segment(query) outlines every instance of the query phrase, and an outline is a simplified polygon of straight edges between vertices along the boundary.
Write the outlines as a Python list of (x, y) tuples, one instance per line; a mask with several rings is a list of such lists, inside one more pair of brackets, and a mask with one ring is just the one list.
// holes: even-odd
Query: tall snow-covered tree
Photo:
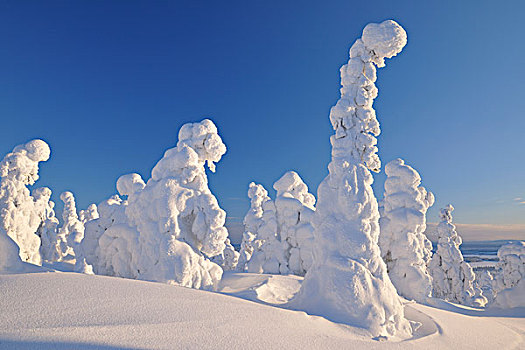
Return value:
[(379, 172), (380, 164), (376, 144), (380, 129), (372, 104), (377, 95), (376, 80), (376, 67), (383, 67), (385, 58), (390, 58), (401, 52), (407, 41), (406, 33), (402, 27), (391, 19), (378, 24), (371, 23), (364, 28), (362, 36), (351, 46), (349, 62), (341, 68), (341, 98), (331, 110), (330, 118), (335, 134), (331, 136), (332, 159), (328, 167), (329, 173), (319, 186), (316, 210), (313, 220), (315, 245), (313, 264), (307, 272), (300, 290), (289, 306), (303, 310), (311, 314), (322, 315), (334, 321), (355, 325), (368, 329), (375, 336), (409, 336), (412, 332), (410, 324), (405, 318), (402, 303), (390, 279), (378, 245), (379, 227), (379, 214), (377, 201), (372, 189), (373, 178), (370, 170)]
[(457, 234), (455, 225), (452, 224), (452, 217), (453, 205), (449, 205), (440, 211), (441, 220), (437, 227), (438, 244), (436, 250), (429, 265), (429, 270), (433, 279), (433, 296), (458, 303), (475, 306), (483, 306), (487, 303), (487, 299), (482, 295), (482, 291), (474, 285), (475, 275), (471, 266), (464, 259), (459, 247), (462, 243), (461, 237)]
[(308, 192), (308, 188), (297, 173), (293, 171), (287, 171), (273, 186), (277, 193), (275, 201), (278, 225), (278, 235), (283, 245), (288, 263), (288, 267), (291, 273), (298, 275), (304, 275), (312, 263), (313, 259), (312, 253), (313, 245), (313, 229), (311, 222), (315, 209), (315, 197)]
[[(38, 170), (39, 162), (48, 161), (50, 154), (50, 148), (44, 141), (37, 139), (15, 147), (12, 152), (6, 155), (0, 163), (0, 235), (8, 235), (19, 247), (19, 253), (22, 261), (40, 265), (42, 260), (40, 252), (41, 241), (36, 232), (41, 224), (42, 213), (38, 211), (39, 207), (31, 195), (27, 186), (32, 185), (38, 180)], [(6, 243), (7, 247), (11, 243)]]
[(401, 159), (395, 159), (384, 166), (387, 177), (384, 186), (385, 190), (384, 195), (383, 207), (381, 211), (379, 244), (383, 259), (386, 263), (389, 276), (399, 294), (409, 299), (413, 299), (417, 301), (424, 301), (432, 294), (432, 280), (427, 268), (432, 255), (432, 244), (424, 234), (426, 227), (426, 215), (427, 209), (434, 204), (434, 195), (421, 186), (421, 178), (417, 171), (408, 165)]
[[(123, 223), (111, 225), (99, 236), (95, 250), (91, 245), (89, 260), (95, 261), (95, 272), (130, 278), (135, 278), (181, 285), (189, 287), (210, 289), (215, 287), (222, 275), (222, 268), (209, 259), (224, 253), (228, 232), (224, 225), (226, 216), (208, 186), (205, 164), (212, 172), (226, 150), (213, 122), (206, 119), (199, 123), (185, 124), (180, 130), (177, 146), (166, 151), (163, 158), (153, 168), (151, 178), (146, 184), (138, 174), (122, 175), (117, 182), (117, 189), (121, 196), (127, 196), (127, 201), (123, 203), (125, 218)], [(89, 244), (93, 243), (100, 230), (95, 229), (90, 233)], [(96, 259), (90, 254), (95, 251)], [(101, 219), (105, 217), (101, 209)], [(96, 224), (97, 220), (89, 222)]]

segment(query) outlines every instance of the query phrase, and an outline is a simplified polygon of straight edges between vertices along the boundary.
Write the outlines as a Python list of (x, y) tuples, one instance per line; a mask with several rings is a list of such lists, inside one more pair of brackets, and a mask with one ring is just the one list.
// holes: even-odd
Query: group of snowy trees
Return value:
[(515, 306), (518, 294), (525, 295), (525, 243), (504, 246), (499, 253), (499, 273), (494, 280), (489, 273), (482, 283), (476, 283), (472, 267), (464, 261), (459, 248), (461, 241), (452, 222), (451, 205), (441, 211), (441, 221), (437, 228), (438, 243), (436, 252), (432, 255), (432, 244), (425, 235), (427, 210), (434, 204), (434, 195), (423, 187), (418, 172), (399, 158), (387, 164), (384, 200), (379, 204), (372, 189), (373, 175), (381, 168), (376, 139), (381, 130), (372, 104), (378, 93), (376, 67), (385, 67), (385, 60), (401, 52), (407, 41), (406, 32), (394, 20), (365, 26), (362, 37), (351, 46), (349, 62), (341, 68), (341, 97), (330, 112), (330, 120), (335, 133), (330, 138), (332, 149), (329, 172), (318, 188), (318, 203), (296, 171), (288, 171), (273, 184), (277, 196), (272, 201), (263, 185), (250, 183), (248, 191), (250, 207), (244, 219), (244, 229), (240, 253), (232, 247), (225, 224), (226, 214), (209, 188), (205, 167), (211, 171), (227, 150), (211, 120), (185, 124), (180, 129), (176, 146), (168, 150), (155, 166), (147, 183), (135, 173), (121, 176), (116, 182), (117, 193), (99, 204), (77, 212), (73, 193), (64, 191), (60, 197), (64, 204), (61, 223), (55, 215), (50, 188), (28, 189), (38, 178), (38, 163), (49, 159), (50, 149), (43, 140), (34, 140), (17, 147), (0, 162), (0, 271), (22, 271), (25, 263), (37, 264), (75, 259), (75, 271), (169, 283), (195, 288), (215, 289), (225, 269), (258, 273), (305, 275), (304, 282), (289, 307), (324, 316), (332, 320), (361, 326), (370, 330), (374, 336), (411, 335), (412, 329), (404, 314), (401, 296), (423, 302), (432, 296), (468, 305), (483, 306), (488, 302), (481, 291), (491, 292), (490, 301), (501, 307)]

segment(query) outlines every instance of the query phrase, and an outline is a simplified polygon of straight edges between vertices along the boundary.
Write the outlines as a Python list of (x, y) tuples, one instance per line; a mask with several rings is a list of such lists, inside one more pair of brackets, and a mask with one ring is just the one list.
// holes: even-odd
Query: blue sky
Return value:
[[(186, 122), (212, 118), (229, 150), (210, 177), (210, 186), (230, 218), (242, 218), (248, 207), (246, 192), (250, 180), (264, 184), (268, 189), (286, 170), (297, 170), (314, 193), (326, 173), (330, 155), (329, 138), (332, 132), (328, 117), (329, 110), (339, 97), (339, 67), (348, 60), (348, 49), (367, 23), (395, 19), (406, 29), (409, 41), (403, 52), (378, 71), (379, 96), (374, 104), (383, 131), (379, 138), (380, 157), (384, 163), (400, 156), (421, 173), (424, 185), (436, 194), (437, 204), (429, 211), (430, 221), (436, 221), (439, 207), (451, 202), (456, 208), (455, 221), (463, 224), (525, 225), (525, 142), (524, 53), (523, 2), (517, 1), (300, 1), (155, 1), (0, 1), (0, 116), (0, 154), (5, 154), (18, 144), (33, 138), (43, 138), (52, 148), (52, 160), (42, 164), (40, 185), (52, 188), (56, 202), (61, 191), (72, 190), (81, 209), (115, 194), (115, 180), (124, 173), (139, 172), (145, 179), (166, 149), (175, 145), (179, 127)], [(383, 173), (376, 175), (376, 195), (382, 196)]]

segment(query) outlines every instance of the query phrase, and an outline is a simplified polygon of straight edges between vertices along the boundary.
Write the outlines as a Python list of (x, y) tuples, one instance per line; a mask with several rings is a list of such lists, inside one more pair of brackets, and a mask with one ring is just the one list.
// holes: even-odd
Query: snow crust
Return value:
[(389, 20), (378, 24), (370, 24), (365, 27), (362, 38), (357, 40), (350, 50), (350, 60), (341, 69), (341, 98), (331, 110), (330, 119), (336, 134), (330, 137), (332, 148), (332, 160), (328, 167), (329, 173), (319, 186), (317, 207), (313, 219), (315, 246), (313, 263), (306, 275), (300, 291), (290, 303), (291, 307), (316, 315), (322, 315), (333, 321), (362, 326), (376, 336), (409, 336), (412, 332), (411, 326), (404, 316), (401, 301), (387, 273), (386, 265), (381, 257), (378, 244), (379, 232), (379, 216), (378, 205), (372, 189), (373, 178), (369, 170), (378, 171), (380, 166), (375, 137), (381, 132), (372, 105), (377, 94), (375, 65), (382, 67), (385, 59), (393, 56), (400, 52), (406, 43), (406, 33), (396, 22)]
[[(31, 195), (27, 186), (32, 185), (39, 179), (38, 172), (39, 162), (48, 161), (50, 154), (50, 148), (44, 141), (37, 139), (15, 147), (12, 152), (7, 154), (0, 163), (0, 236), (7, 235), (19, 246), (19, 253), (22, 261), (40, 265), (42, 260), (40, 252), (41, 241), (36, 232), (40, 225), (47, 204), (42, 202), (48, 201), (47, 192), (45, 196), (37, 196), (38, 202)], [(2, 238), (3, 245), (2, 250), (12, 252), (10, 240)], [(9, 266), (10, 262), (4, 262), (0, 265)], [(5, 256), (0, 256), (0, 259), (5, 259)]]
[(215, 126), (210, 120), (205, 119), (201, 122), (185, 124), (180, 130), (177, 146), (166, 151), (163, 158), (153, 168), (150, 178), (146, 184), (139, 174), (129, 174), (121, 176), (117, 182), (117, 188), (121, 196), (127, 196), (127, 200), (122, 201), (120, 197), (114, 197), (99, 205), (100, 218), (89, 222), (85, 250), (88, 263), (92, 263), (96, 273), (131, 278), (162, 282), (196, 288), (214, 288), (222, 276), (222, 268), (209, 259), (223, 254), (226, 247), (228, 232), (224, 225), (226, 216), (208, 186), (205, 164), (214, 172), (215, 165), (226, 151)]
[(418, 172), (407, 164), (401, 159), (395, 159), (385, 166), (386, 175), (384, 199), (380, 222), (380, 229), (379, 244), (383, 259), (387, 266), (389, 276), (400, 295), (408, 299), (412, 299), (422, 302), (432, 295), (432, 280), (427, 268), (432, 255), (432, 243), (424, 234), (426, 227), (426, 213), (428, 209), (434, 202), (434, 195), (421, 186), (421, 178)]
[(433, 280), (433, 296), (462, 304), (477, 306), (483, 306), (487, 303), (487, 299), (482, 295), (482, 291), (474, 285), (475, 275), (472, 268), (464, 259), (459, 247), (463, 241), (457, 233), (455, 227), (452, 223), (452, 217), (453, 205), (449, 205), (440, 211), (441, 221), (437, 227), (438, 244), (436, 251), (431, 260), (429, 267)]

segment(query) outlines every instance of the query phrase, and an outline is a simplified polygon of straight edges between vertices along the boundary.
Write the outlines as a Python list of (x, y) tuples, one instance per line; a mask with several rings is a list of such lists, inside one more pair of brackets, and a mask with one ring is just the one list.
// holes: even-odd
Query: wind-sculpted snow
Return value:
[(100, 219), (89, 221), (85, 240), (88, 263), (93, 263), (96, 273), (163, 282), (197, 288), (214, 288), (222, 275), (222, 268), (209, 259), (223, 254), (226, 246), (228, 232), (224, 225), (226, 215), (209, 189), (204, 164), (213, 169), (227, 149), (222, 142), (213, 123), (209, 119), (201, 122), (186, 124), (180, 130), (177, 146), (166, 151), (163, 158), (153, 168), (150, 180), (146, 184), (138, 174), (129, 174), (121, 176), (117, 182), (117, 188), (121, 196), (127, 196), (126, 202), (116, 197), (104, 204), (99, 205)]
[[(38, 170), (39, 162), (48, 161), (50, 154), (50, 148), (44, 141), (36, 139), (15, 147), (12, 152), (6, 155), (0, 163), (0, 235), (8, 235), (19, 247), (19, 253), (22, 261), (40, 265), (42, 260), (40, 252), (41, 240), (36, 233), (41, 224), (47, 204), (43, 203), (47, 197), (39, 197), (41, 203), (36, 203), (27, 186), (32, 185), (38, 180)], [(1, 238), (6, 247), (11, 246), (9, 239)], [(7, 259), (6, 256), (0, 256), (0, 260)], [(11, 263), (6, 262), (0, 264), (6, 266)], [(12, 249), (4, 248), (10, 251)]]
[(432, 281), (427, 267), (432, 255), (432, 244), (424, 234), (426, 227), (426, 215), (427, 209), (434, 204), (434, 195), (421, 186), (421, 178), (417, 171), (404, 163), (403, 159), (395, 159), (384, 166), (387, 177), (384, 185), (385, 189), (383, 205), (380, 221), (380, 230), (379, 243), (383, 259), (387, 265), (388, 274), (399, 294), (409, 299), (413, 299), (422, 302), (432, 295)]
[(278, 234), (285, 250), (285, 257), (287, 258), (289, 271), (296, 275), (304, 275), (308, 269), (312, 264), (313, 258), (312, 254), (313, 244), (313, 229), (311, 222), (315, 209), (315, 197), (309, 192), (307, 186), (296, 172), (290, 171), (282, 176), (273, 186), (277, 193), (275, 201), (278, 223)]
[(459, 247), (463, 241), (457, 233), (455, 227), (452, 223), (452, 217), (453, 205), (449, 205), (440, 211), (441, 221), (437, 227), (438, 244), (435, 252), (429, 265), (429, 269), (433, 280), (433, 296), (454, 302), (468, 305), (479, 306), (483, 306), (487, 303), (487, 299), (482, 295), (482, 291), (474, 285), (475, 275), (472, 268), (464, 259)]
[(381, 257), (378, 244), (379, 228), (379, 214), (377, 201), (371, 187), (373, 179), (369, 170), (378, 171), (380, 167), (375, 138), (380, 131), (372, 104), (377, 94), (375, 65), (382, 67), (385, 59), (393, 56), (400, 52), (406, 43), (406, 32), (395, 22), (390, 20), (379, 24), (370, 24), (365, 27), (362, 38), (356, 41), (350, 51), (350, 60), (341, 69), (341, 98), (331, 110), (330, 119), (336, 134), (330, 137), (332, 148), (332, 160), (328, 167), (329, 173), (319, 186), (317, 207), (313, 219), (315, 246), (313, 264), (307, 272), (301, 289), (290, 305), (294, 308), (304, 310), (311, 314), (322, 315), (334, 321), (355, 325), (368, 329), (376, 336), (407, 336), (412, 333), (411, 326), (404, 316), (401, 300), (388, 276), (386, 266)]
[(495, 287), (497, 295), (494, 301), (494, 306), (502, 308), (525, 307), (525, 241), (507, 243), (499, 248), (498, 253), (499, 261), (497, 267), (497, 271), (495, 283)]

